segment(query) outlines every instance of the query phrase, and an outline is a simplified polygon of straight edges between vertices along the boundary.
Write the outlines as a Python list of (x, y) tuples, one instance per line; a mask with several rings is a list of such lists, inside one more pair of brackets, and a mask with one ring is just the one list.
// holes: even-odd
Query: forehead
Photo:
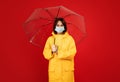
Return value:
[(63, 25), (61, 21), (59, 21), (58, 20), (57, 25)]

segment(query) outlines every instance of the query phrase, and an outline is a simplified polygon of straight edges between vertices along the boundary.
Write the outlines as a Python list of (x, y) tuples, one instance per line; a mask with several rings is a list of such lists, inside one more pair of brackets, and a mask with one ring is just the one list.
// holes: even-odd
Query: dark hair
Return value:
[(59, 20), (60, 21), (61, 21), (64, 26), (65, 30), (64, 29), (63, 34), (67, 31), (67, 27), (66, 22), (64, 19), (65, 18), (55, 18), (55, 20), (53, 26), (53, 31), (56, 35), (57, 33), (55, 30), (56, 26)]

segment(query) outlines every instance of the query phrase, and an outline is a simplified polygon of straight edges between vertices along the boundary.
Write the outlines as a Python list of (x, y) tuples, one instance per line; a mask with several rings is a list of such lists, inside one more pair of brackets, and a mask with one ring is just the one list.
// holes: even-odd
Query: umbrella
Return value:
[(85, 39), (86, 33), (84, 18), (82, 15), (78, 14), (71, 10), (63, 6), (56, 6), (56, 7), (40, 8), (35, 9), (28, 19), (25, 21), (24, 26), (24, 30), (28, 38), (29, 42), (35, 45), (40, 47), (44, 47), (45, 43), (47, 39), (51, 34), (52, 33), (53, 25), (55, 19), (61, 17), (62, 19), (63, 17), (67, 24), (67, 30), (70, 35), (74, 38), (76, 44), (80, 43), (80, 42), (84, 37)]

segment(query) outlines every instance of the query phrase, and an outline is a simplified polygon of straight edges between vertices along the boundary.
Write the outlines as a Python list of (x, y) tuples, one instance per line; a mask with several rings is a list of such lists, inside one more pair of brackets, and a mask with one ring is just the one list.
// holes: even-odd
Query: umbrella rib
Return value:
[(52, 20), (50, 20), (46, 18), (40, 17), (39, 18), (31, 20), (25, 23), (30, 23), (28, 22), (37, 20), (42, 19), (50, 21), (54, 21)]
[[(31, 43), (32, 41), (35, 37), (35, 35), (39, 32), (40, 28), (39, 27), (38, 31), (36, 31), (33, 35), (33, 36), (30, 40)], [(52, 23), (52, 22), (49, 23), (45, 25), (42, 25), (43, 27)]]
[(71, 23), (67, 23), (72, 25), (79, 29), (81, 33), (86, 34), (86, 31), (85, 33), (81, 31), (81, 29), (77, 26)]
[(51, 21), (53, 21), (47, 18), (40, 17), (39, 20), (40, 18), (46, 20)]
[(62, 17), (65, 18), (72, 15), (76, 15), (74, 14), (68, 14)]
[(38, 47), (41, 47), (39, 45), (33, 42), (31, 42), (32, 44)]
[[(76, 27), (77, 28), (83, 33), (80, 28), (72, 23), (67, 23), (70, 24)], [(75, 14), (71, 14), (73, 13), (66, 15), (62, 18), (65, 18), (72, 15), (77, 15)]]
[(86, 35), (87, 37), (87, 32), (86, 31), (84, 32), (81, 31), (80, 28), (79, 28), (75, 25), (71, 23), (67, 23), (72, 25), (79, 29), (82, 34), (83, 34), (79, 41), (76, 43), (79, 44), (84, 38), (85, 40)]
[(24, 28), (26, 25), (26, 24), (32, 21), (38, 20), (41, 19), (50, 21), (54, 21), (52, 20), (46, 19), (48, 18), (39, 17), (39, 18), (28, 21), (23, 24)]
[(56, 18), (58, 18), (59, 13), (60, 11), (60, 7), (59, 7)]
[(64, 16), (62, 17), (65, 18), (72, 15), (73, 14), (69, 14)]
[(48, 10), (49, 9), (44, 9), (50, 16), (53, 20), (54, 16), (54, 15), (51, 14)]

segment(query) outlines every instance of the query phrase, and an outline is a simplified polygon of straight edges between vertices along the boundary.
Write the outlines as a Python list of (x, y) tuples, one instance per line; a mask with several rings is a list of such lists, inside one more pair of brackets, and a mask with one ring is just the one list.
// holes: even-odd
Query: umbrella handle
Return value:
[(55, 44), (55, 36), (54, 38), (54, 46)]

